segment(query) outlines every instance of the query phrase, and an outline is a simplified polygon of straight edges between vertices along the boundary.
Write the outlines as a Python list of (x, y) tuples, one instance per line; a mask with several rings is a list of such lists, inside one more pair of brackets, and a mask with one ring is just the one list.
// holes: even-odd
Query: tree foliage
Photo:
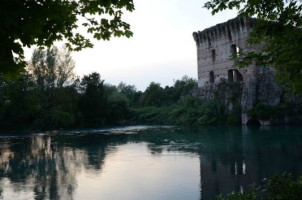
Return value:
[(130, 105), (131, 106), (135, 105), (138, 100), (137, 97), (137, 90), (135, 86), (133, 85), (128, 85), (122, 82), (121, 81), (117, 87), (118, 91), (118, 92), (125, 96), (129, 101)]
[(221, 195), (216, 199), (221, 200), (275, 200), (297, 200), (301, 199), (302, 193), (302, 177), (294, 178), (293, 174), (288, 174), (284, 173), (278, 176), (276, 175), (266, 180), (264, 180), (264, 184), (262, 184), (256, 188), (256, 187), (252, 186), (249, 191), (243, 192), (232, 193), (227, 196), (229, 197), (224, 197)]
[(302, 14), (301, 16), (302, 6), (298, 0), (244, 0), (211, 0), (205, 3), (205, 7), (212, 10), (212, 15), (227, 9), (235, 9), (239, 10), (239, 16), (257, 17), (257, 22), (253, 28), (253, 30), (247, 42), (250, 44), (257, 44), (262, 45), (261, 51), (241, 52), (241, 56), (235, 60), (235, 64), (240, 67), (244, 67), (254, 63), (258, 66), (264, 66), (268, 67), (273, 66), (277, 71), (277, 82), (291, 92), (296, 93), (302, 93), (302, 59), (301, 55), (302, 49)]
[(197, 81), (194, 79), (187, 76), (183, 76), (180, 80), (176, 80), (174, 84), (172, 90), (173, 88), (172, 97), (173, 101), (176, 101), (180, 99), (184, 99), (184, 97), (189, 96), (193, 96), (197, 89)]
[(62, 87), (72, 82), (75, 77), (73, 72), (75, 65), (73, 60), (70, 55), (70, 52), (64, 47), (59, 51), (55, 46), (46, 50), (35, 49), (33, 53), (30, 65), (28, 67), (28, 71), (32, 74), (34, 78), (38, 83), (38, 84), (44, 88), (46, 87), (51, 88), (58, 87)]
[(104, 80), (101, 80), (101, 78), (100, 74), (96, 73), (92, 73), (92, 74), (83, 77), (80, 86), (81, 90), (83, 94), (80, 99), (79, 105), (79, 109), (82, 114), (83, 119), (84, 123), (90, 126), (99, 126), (103, 125), (105, 121), (105, 117), (107, 110), (107, 97), (105, 94), (104, 84)]
[(161, 87), (159, 83), (151, 82), (149, 86), (146, 89), (144, 93), (144, 101), (143, 105), (146, 106), (161, 106), (163, 103), (164, 95), (164, 91), (162, 87)]
[(236, 121), (240, 113), (235, 113), (230, 117), (223, 113), (224, 108), (214, 101), (208, 102), (202, 101), (196, 97), (197, 91), (197, 80), (184, 76), (181, 80), (176, 80), (172, 86), (161, 87), (159, 83), (151, 82), (145, 91), (137, 91), (136, 87), (122, 82), (117, 86), (108, 84), (102, 79), (100, 74), (95, 72), (85, 76), (81, 79), (75, 78), (73, 72), (74, 64), (70, 55), (66, 49), (58, 49), (54, 47), (45, 50), (37, 49), (33, 52), (31, 63), (27, 68), (27, 72), (22, 74), (20, 79), (7, 81), (0, 75), (0, 130), (32, 129), (45, 130), (71, 128), (97, 128), (105, 126), (132, 124), (151, 124), (184, 125), (205, 125), (217, 123), (228, 123), (231, 121)]
[(84, 29), (96, 39), (100, 39), (109, 40), (111, 36), (124, 36), (129, 37), (133, 35), (130, 29), (130, 25), (122, 20), (122, 15), (125, 10), (130, 11), (134, 10), (133, 0), (116, 0), (112, 1), (102, 0), (95, 1), (85, 0), (22, 0), (0, 0), (0, 42), (1, 46), (0, 53), (0, 74), (3, 74), (6, 78), (10, 78), (19, 74), (22, 72), (26, 64), (24, 60), (24, 53), (22, 47), (30, 47), (33, 45), (50, 47), (56, 41), (60, 41), (64, 40), (69, 50), (80, 50), (84, 48), (93, 46), (88, 38), (77, 30), (80, 26)]

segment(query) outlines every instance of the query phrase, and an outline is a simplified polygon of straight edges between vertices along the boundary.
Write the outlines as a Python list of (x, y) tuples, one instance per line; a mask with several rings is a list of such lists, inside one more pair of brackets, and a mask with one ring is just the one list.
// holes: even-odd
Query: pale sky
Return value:
[[(135, 10), (131, 13), (126, 13), (124, 16), (125, 21), (131, 25), (131, 29), (134, 34), (133, 38), (113, 38), (109, 41), (93, 41), (94, 48), (72, 53), (73, 58), (76, 64), (75, 71), (77, 75), (82, 76), (94, 72), (99, 72), (106, 83), (117, 85), (122, 81), (128, 84), (135, 85), (137, 89), (144, 91), (151, 81), (161, 83), (161, 86), (172, 85), (174, 80), (180, 79), (182, 76), (186, 75), (197, 79), (197, 61), (196, 46), (192, 34), (195, 31), (201, 31), (206, 28), (233, 18), (237, 15), (237, 11), (225, 11), (214, 16), (207, 9), (203, 8), (204, 0), (134, 0)], [(29, 51), (26, 51), (25, 57), (29, 60), (31, 56)]]

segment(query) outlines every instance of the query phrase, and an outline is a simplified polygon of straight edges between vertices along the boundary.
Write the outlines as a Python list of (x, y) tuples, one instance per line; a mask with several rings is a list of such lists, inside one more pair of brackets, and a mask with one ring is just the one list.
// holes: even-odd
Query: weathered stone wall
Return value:
[[(246, 41), (256, 21), (255, 19), (244, 17), (238, 17), (228, 21), (206, 29), (200, 32), (194, 32), (193, 35), (197, 48), (198, 78), (198, 85), (200, 92), (200, 97), (205, 100), (214, 99), (225, 102), (223, 103), (230, 111), (236, 103), (241, 105), (242, 109), (242, 123), (246, 124), (249, 119), (245, 112), (253, 107), (256, 102), (271, 105), (277, 105), (280, 101), (280, 96), (282, 96), (282, 91), (277, 86), (274, 80), (275, 71), (270, 68), (266, 68), (258, 67), (254, 65), (241, 69), (234, 66), (234, 61), (229, 58), (233, 55), (237, 55), (240, 52), (247, 52), (261, 49), (261, 46), (255, 46), (247, 45)], [(233, 83), (237, 83), (240, 85), (241, 93), (235, 101), (230, 101), (234, 92), (222, 90), (231, 90), (231, 88), (222, 88), (218, 86), (222, 82)]]
[(255, 65), (244, 69), (238, 69), (234, 67), (234, 62), (230, 58), (234, 50), (247, 51), (253, 50), (257, 47), (247, 46), (246, 44), (246, 40), (251, 32), (254, 21), (254, 19), (249, 18), (237, 17), (237, 18), (230, 20), (226, 22), (204, 30), (200, 32), (194, 32), (193, 34), (197, 47), (198, 75), (199, 87), (203, 87), (205, 83), (210, 82), (210, 73), (213, 72), (214, 74), (214, 83), (219, 81), (223, 78), (228, 79), (228, 70), (236, 69), (242, 74), (245, 81), (255, 78)]

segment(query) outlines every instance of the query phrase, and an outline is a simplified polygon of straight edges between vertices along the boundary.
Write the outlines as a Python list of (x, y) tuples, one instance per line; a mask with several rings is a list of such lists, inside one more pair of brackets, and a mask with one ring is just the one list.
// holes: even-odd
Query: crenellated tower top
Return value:
[(252, 31), (252, 27), (253, 27), (256, 21), (256, 19), (247, 17), (241, 17), (239, 16), (235, 18), (227, 21), (228, 22), (221, 23), (211, 27), (203, 30), (203, 31), (194, 32), (193, 35), (195, 41), (197, 46), (199, 46), (203, 43), (207, 43), (209, 45), (207, 46), (212, 46), (212, 41), (218, 40), (221, 38), (228, 38), (230, 42), (234, 42), (234, 36), (238, 35), (242, 35), (244, 33), (248, 32), (248, 33)]

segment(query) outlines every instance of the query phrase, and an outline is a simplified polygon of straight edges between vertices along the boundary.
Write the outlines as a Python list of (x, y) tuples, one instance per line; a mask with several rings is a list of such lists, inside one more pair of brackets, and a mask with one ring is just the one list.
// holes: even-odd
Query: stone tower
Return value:
[[(247, 52), (256, 50), (260, 50), (260, 46), (247, 45), (246, 41), (252, 30), (253, 26), (257, 21), (256, 19), (245, 17), (237, 17), (228, 21), (206, 29), (202, 31), (194, 32), (193, 35), (197, 48), (198, 78), (198, 85), (201, 96), (201, 98), (207, 100), (215, 98), (215, 94), (217, 94), (217, 84), (222, 82), (231, 83), (238, 83), (241, 87), (241, 92), (240, 101), (236, 103), (242, 106), (242, 123), (245, 124), (249, 121), (245, 111), (253, 107), (256, 101), (266, 104), (275, 105), (279, 103), (280, 97), (280, 93), (277, 88), (274, 78), (274, 71), (270, 68), (264, 68), (260, 66), (252, 65), (245, 68), (238, 68), (234, 66), (234, 61), (230, 59), (232, 55), (239, 56), (239, 52)], [(230, 111), (234, 105), (227, 100), (228, 96), (226, 94), (224, 103)]]

